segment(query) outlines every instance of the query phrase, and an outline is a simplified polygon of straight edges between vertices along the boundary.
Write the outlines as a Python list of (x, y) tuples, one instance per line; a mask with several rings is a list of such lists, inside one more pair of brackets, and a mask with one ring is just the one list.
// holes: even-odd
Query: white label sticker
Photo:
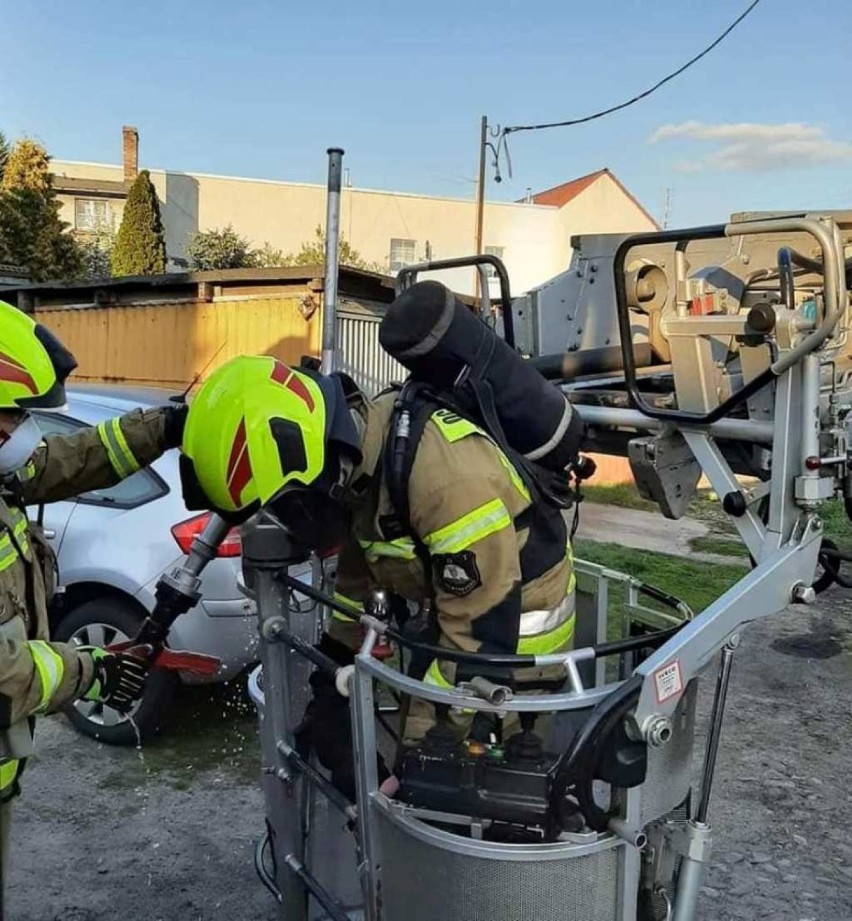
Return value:
[(654, 674), (657, 702), (662, 703), (672, 697), (680, 694), (683, 689), (682, 675), (678, 660), (658, 670)]

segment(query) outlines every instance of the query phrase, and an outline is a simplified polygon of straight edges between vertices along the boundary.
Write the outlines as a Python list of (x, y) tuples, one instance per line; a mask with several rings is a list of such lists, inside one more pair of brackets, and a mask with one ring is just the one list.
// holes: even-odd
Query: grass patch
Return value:
[[(705, 608), (743, 577), (743, 569), (740, 565), (714, 564), (686, 559), (680, 557), (627, 548), (617, 544), (600, 543), (581, 539), (575, 543), (574, 550), (578, 558), (602, 565), (623, 572), (669, 593), (684, 601), (697, 613)], [(614, 604), (623, 604), (623, 596), (614, 593)]]
[(852, 544), (852, 524), (846, 514), (844, 503), (839, 500), (823, 503), (818, 512), (823, 522), (825, 536), (832, 538), (840, 546)]
[(710, 553), (723, 556), (748, 558), (748, 550), (742, 542), (734, 540), (729, 540), (723, 537), (708, 535), (708, 536), (692, 538), (689, 542), (690, 548), (695, 552)]
[(590, 502), (646, 511), (659, 511), (657, 504), (642, 498), (633, 483), (622, 483), (624, 484), (601, 485), (583, 484), (582, 491), (584, 499)]

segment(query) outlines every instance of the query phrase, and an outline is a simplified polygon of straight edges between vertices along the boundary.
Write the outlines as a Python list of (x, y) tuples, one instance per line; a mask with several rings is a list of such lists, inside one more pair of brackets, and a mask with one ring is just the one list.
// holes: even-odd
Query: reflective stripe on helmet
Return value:
[(36, 325), (32, 318), (6, 302), (0, 301), (0, 409), (56, 405), (55, 400), (49, 398), (58, 382), (57, 373), (50, 355), (44, 344), (36, 334)]
[(60, 655), (53, 650), (47, 642), (39, 640), (34, 640), (27, 643), (41, 683), (41, 697), (37, 710), (45, 709), (62, 682), (64, 674), (64, 664)]
[(226, 513), (248, 509), (256, 503), (265, 504), (289, 486), (312, 486), (325, 470), (327, 427), (330, 423), (324, 379), (303, 369), (292, 369), (271, 356), (239, 356), (220, 366), (203, 383), (190, 404), (181, 447), (183, 455), (192, 462), (193, 475), (211, 507)]
[(100, 438), (108, 454), (110, 462), (116, 474), (123, 479), (131, 475), (141, 468), (139, 464), (128, 445), (121, 428), (119, 418), (114, 418), (97, 424), (97, 430)]

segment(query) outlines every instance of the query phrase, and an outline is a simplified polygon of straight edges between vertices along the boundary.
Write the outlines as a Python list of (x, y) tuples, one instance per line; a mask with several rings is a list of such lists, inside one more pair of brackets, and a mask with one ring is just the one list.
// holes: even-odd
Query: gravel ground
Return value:
[[(255, 878), (251, 849), (262, 828), (262, 800), (258, 785), (259, 752), (253, 711), (237, 691), (184, 690), (178, 719), (170, 732), (140, 753), (98, 745), (78, 737), (60, 716), (43, 720), (38, 731), (38, 758), (27, 772), (24, 795), (17, 804), (6, 921), (262, 921), (274, 918), (273, 901)], [(711, 811), (716, 834), (713, 864), (706, 877), (700, 920), (769, 919), (776, 921), (847, 921), (852, 918), (852, 795), (850, 789), (852, 754), (852, 593), (833, 589), (812, 608), (797, 608), (750, 628), (737, 655)], [(714, 677), (709, 673), (702, 692), (701, 709), (706, 716)]]

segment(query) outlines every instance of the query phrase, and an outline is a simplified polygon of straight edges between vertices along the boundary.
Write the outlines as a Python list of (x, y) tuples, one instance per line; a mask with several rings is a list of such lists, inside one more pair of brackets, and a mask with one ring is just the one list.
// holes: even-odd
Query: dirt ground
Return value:
[[(38, 758), (27, 772), (24, 795), (17, 803), (7, 921), (262, 921), (275, 918), (274, 903), (254, 876), (252, 848), (262, 829), (263, 806), (258, 784), (259, 751), (253, 710), (239, 691), (184, 690), (175, 726), (143, 752), (105, 747), (78, 737), (61, 716), (43, 720), (38, 732)], [(833, 589), (811, 608), (797, 608), (748, 629), (736, 659), (711, 813), (716, 833), (713, 864), (705, 881), (700, 920), (767, 919), (778, 921), (850, 921), (852, 911), (852, 716), (852, 593)], [(705, 716), (715, 674), (709, 672), (701, 695)]]

